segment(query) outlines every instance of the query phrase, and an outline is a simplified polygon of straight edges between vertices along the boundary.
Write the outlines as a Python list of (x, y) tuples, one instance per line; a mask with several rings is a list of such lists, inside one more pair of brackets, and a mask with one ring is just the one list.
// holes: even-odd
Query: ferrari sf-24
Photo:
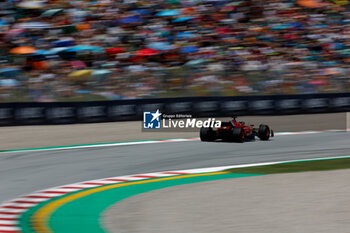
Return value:
[(200, 137), (201, 141), (215, 141), (219, 140), (226, 141), (238, 142), (242, 143), (246, 141), (250, 141), (255, 140), (256, 137), (263, 141), (266, 141), (270, 139), (270, 137), (274, 137), (274, 133), (272, 129), (268, 125), (262, 124), (259, 125), (259, 128), (254, 128), (254, 125), (246, 125), (246, 123), (242, 121), (237, 121), (235, 116), (233, 119), (227, 122), (222, 122), (221, 127), (214, 129), (211, 127), (202, 127), (200, 130)]

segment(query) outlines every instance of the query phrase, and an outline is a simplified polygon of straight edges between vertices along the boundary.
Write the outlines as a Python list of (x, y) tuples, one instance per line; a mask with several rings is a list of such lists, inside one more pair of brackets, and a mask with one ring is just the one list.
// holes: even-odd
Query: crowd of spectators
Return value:
[(350, 92), (350, 11), (347, 1), (302, 0), (296, 1), (270, 0), (261, 1), (245, 0), (238, 1), (218, 0), (126, 0), (122, 1), (106, 0), (77, 1), (79, 0), (19, 1), (13, 0), (0, 3), (0, 102), (23, 101), (67, 101), (195, 96), (217, 96)]

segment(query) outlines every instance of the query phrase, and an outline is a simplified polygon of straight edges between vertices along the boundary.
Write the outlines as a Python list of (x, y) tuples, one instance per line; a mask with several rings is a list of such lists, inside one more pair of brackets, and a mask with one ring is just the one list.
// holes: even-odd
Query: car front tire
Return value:
[(259, 127), (258, 134), (258, 138), (259, 136), (260, 140), (266, 141), (269, 140), (271, 134), (269, 126), (261, 124)]

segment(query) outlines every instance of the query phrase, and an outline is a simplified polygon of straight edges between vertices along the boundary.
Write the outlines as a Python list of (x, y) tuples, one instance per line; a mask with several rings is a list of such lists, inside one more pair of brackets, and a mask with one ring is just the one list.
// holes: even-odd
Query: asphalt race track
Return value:
[(242, 144), (217, 142), (207, 143), (198, 141), (151, 144), (80, 149), (49, 151), (20, 152), (0, 153), (0, 202), (41, 189), (83, 181), (101, 178), (160, 171), (186, 169), (262, 162), (277, 161), (322, 157), (350, 155), (350, 132), (328, 132), (322, 133), (295, 135), (280, 135), (267, 142), (260, 141), (248, 142)]

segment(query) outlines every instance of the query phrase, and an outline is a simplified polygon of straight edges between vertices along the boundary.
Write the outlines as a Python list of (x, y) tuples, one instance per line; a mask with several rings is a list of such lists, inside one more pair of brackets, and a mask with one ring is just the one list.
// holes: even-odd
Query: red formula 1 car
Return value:
[(261, 124), (258, 128), (254, 128), (254, 125), (246, 125), (245, 122), (239, 121), (236, 120), (235, 116), (231, 121), (227, 122), (222, 122), (221, 127), (215, 130), (210, 127), (208, 128), (202, 127), (200, 131), (200, 137), (201, 141), (214, 141), (220, 139), (226, 141), (242, 142), (247, 141), (255, 140), (255, 137), (257, 137), (261, 140), (265, 141), (269, 140), (269, 138), (274, 136), (273, 130), (267, 125)]

